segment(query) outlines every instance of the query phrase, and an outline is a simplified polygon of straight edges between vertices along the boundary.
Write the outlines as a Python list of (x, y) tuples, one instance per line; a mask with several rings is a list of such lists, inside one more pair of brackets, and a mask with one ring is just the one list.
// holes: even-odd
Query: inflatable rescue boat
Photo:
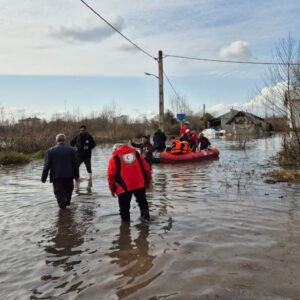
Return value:
[(168, 152), (164, 151), (165, 152), (154, 152), (153, 155), (153, 162), (156, 163), (167, 163), (171, 164), (175, 163), (194, 162), (196, 162), (209, 159), (218, 158), (219, 156), (219, 151), (216, 147), (211, 149), (204, 150), (197, 152), (193, 152), (186, 154), (172, 154)]

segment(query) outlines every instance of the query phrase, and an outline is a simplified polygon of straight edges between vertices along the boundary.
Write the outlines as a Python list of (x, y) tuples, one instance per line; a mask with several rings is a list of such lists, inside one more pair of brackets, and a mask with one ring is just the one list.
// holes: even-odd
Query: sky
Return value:
[[(92, 111), (99, 111), (113, 103), (117, 106), (117, 114), (127, 114), (132, 117), (141, 116), (152, 116), (158, 113), (158, 80), (153, 76), (145, 76), (145, 72), (158, 75), (157, 61), (138, 50), (93, 13), (79, 0), (0, 0), (0, 105), (7, 113), (12, 114), (17, 118), (35, 116), (47, 119), (53, 114), (69, 112), (78, 112), (82, 115), (87, 115)], [(226, 60), (262, 61), (272, 61), (276, 42), (291, 35), (298, 42), (300, 38), (300, 1), (294, 0), (174, 0), (170, 1), (122, 0), (86, 0), (87, 3), (127, 37), (152, 56), (157, 57), (160, 49), (164, 55), (173, 55)], [(193, 111), (199, 113), (206, 104), (206, 110), (216, 115), (226, 112), (231, 107), (250, 110), (254, 113), (265, 111), (261, 107), (261, 93), (268, 91), (263, 80), (266, 70), (266, 66), (231, 64), (180, 59), (166, 56), (163, 61), (164, 70), (178, 95), (184, 96)], [(165, 78), (164, 83), (165, 109), (171, 108), (170, 101), (176, 95)]]

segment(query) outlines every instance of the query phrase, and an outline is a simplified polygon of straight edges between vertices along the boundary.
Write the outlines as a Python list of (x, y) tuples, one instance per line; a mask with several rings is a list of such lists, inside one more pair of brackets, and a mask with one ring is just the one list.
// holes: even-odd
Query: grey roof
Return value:
[(229, 112), (222, 115), (216, 118), (217, 119), (226, 119), (230, 118), (239, 111), (233, 109), (232, 108)]
[(240, 115), (242, 115), (250, 119), (254, 124), (258, 124), (262, 122), (262, 121), (265, 122), (265, 120), (264, 119), (257, 116), (253, 114), (243, 111), (236, 111), (238, 112), (234, 114), (226, 124), (228, 124), (232, 123), (234, 119)]

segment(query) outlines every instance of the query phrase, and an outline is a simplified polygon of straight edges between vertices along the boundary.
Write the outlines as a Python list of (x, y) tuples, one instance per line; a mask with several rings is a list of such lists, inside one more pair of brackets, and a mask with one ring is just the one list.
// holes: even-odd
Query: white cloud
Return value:
[(223, 59), (232, 60), (247, 60), (252, 57), (250, 47), (248, 42), (242, 41), (234, 41), (236, 42), (232, 42), (230, 45), (223, 47), (220, 51), (220, 57)]
[(145, 118), (148, 118), (146, 119), (150, 120), (158, 115), (157, 114), (157, 113), (151, 110), (149, 110), (145, 113), (141, 113), (140, 111), (136, 110), (135, 111), (129, 114), (129, 119), (133, 121), (141, 121)]
[(256, 115), (262, 117), (273, 115), (278, 115), (284, 113), (285, 111), (283, 100), (284, 98), (284, 93), (286, 90), (286, 82), (279, 82), (275, 86), (262, 88), (259, 94), (249, 101), (243, 104), (239, 103), (225, 104), (221, 103), (208, 107), (208, 112), (212, 113), (213, 115), (218, 116), (228, 112), (232, 108), (236, 110), (242, 110)]
[(208, 108), (208, 112), (212, 114), (216, 117), (228, 112), (232, 108), (237, 110), (241, 109), (241, 105), (238, 103), (228, 104), (218, 103), (220, 104), (213, 105), (213, 106)]
[[(107, 1), (88, 0), (89, 4), (109, 21), (118, 26), (118, 16), (122, 16), (126, 23), (126, 27), (120, 21), (120, 28), (125, 35), (148, 52), (155, 56), (160, 48), (167, 54), (209, 58), (218, 57), (220, 48), (224, 57), (247, 59), (251, 55), (249, 44), (256, 56), (270, 56), (271, 44), (287, 32), (295, 32), (300, 26), (300, 20), (297, 16), (297, 2), (293, 3), (279, 2), (274, 5), (260, 4), (260, 9), (256, 9), (257, 2), (232, 2), (228, 3), (224, 0), (215, 1), (207, 0), (176, 0), (168, 1), (154, 0), (150, 2), (145, 0), (135, 0), (133, 8), (127, 1), (117, 0)], [(2, 74), (44, 74), (126, 76), (143, 76), (145, 69), (150, 72), (157, 69), (156, 63), (140, 52), (127, 51), (131, 45), (118, 35), (79, 1), (66, 0), (14, 1), (2, 0), (0, 23), (0, 40), (1, 46), (0, 61)], [(232, 66), (166, 58), (166, 70), (169, 76), (195, 76), (207, 74), (213, 70), (217, 74), (232, 74), (233, 70), (241, 71), (241, 66)], [(247, 42), (238, 41), (228, 44), (241, 36), (247, 36)], [(62, 46), (61, 39), (74, 42)], [(49, 31), (58, 38), (49, 38)], [(248, 65), (246, 76), (250, 76), (250, 69)], [(254, 13), (249, 15), (249, 9)]]
[[(98, 43), (111, 36), (116, 33), (113, 29), (109, 27), (105, 24), (101, 24), (96, 27), (90, 28), (86, 28), (75, 25), (71, 27), (61, 26), (60, 29), (54, 31), (49, 35), (56, 38), (68, 41), (87, 42), (91, 42)], [(121, 32), (124, 27), (124, 20), (120, 17), (114, 22), (111, 24)]]
[(241, 105), (241, 108), (244, 110), (263, 117), (266, 115), (276, 115), (281, 114), (285, 112), (284, 103), (284, 94), (286, 90), (286, 82), (279, 82), (275, 86), (262, 88), (259, 95), (258, 95), (248, 102)]

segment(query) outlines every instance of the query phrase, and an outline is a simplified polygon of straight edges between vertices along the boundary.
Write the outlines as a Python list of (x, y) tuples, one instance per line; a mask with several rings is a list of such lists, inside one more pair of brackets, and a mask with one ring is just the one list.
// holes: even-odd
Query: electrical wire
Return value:
[(265, 62), (244, 61), (240, 61), (224, 60), (215, 59), (199, 58), (184, 56), (174, 55), (168, 54), (163, 56), (165, 57), (163, 58), (170, 57), (175, 58), (179, 58), (191, 60), (195, 60), (211, 62), (231, 63), (242, 64), (246, 64), (265, 65), (284, 65), (299, 66), (300, 64), (300, 63), (287, 63)]
[(174, 87), (168, 77), (166, 73), (164, 72), (166, 71), (163, 71), (164, 75), (166, 78), (169, 84), (173, 90), (176, 96), (179, 97), (179, 95), (176, 91)]
[(146, 51), (144, 50), (135, 43), (133, 42), (123, 34), (115, 27), (110, 23), (96, 11), (84, 1), (83, 0), (79, 0), (95, 14), (101, 19), (109, 26), (118, 33), (125, 39), (135, 47), (145, 54), (153, 59), (157, 60), (157, 58), (156, 58), (150, 54)]

